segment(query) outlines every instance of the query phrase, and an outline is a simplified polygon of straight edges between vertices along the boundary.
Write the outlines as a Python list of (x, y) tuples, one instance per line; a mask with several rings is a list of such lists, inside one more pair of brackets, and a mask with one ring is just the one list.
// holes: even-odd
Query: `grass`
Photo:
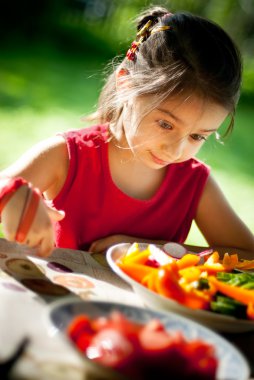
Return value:
[[(35, 143), (60, 131), (82, 127), (81, 116), (93, 111), (102, 83), (102, 73), (106, 60), (102, 57), (88, 57), (76, 52), (67, 54), (49, 46), (40, 45), (26, 50), (14, 48), (2, 49), (0, 60), (0, 80), (1, 84), (0, 93), (0, 136), (1, 140), (0, 159), (0, 170), (14, 161), (27, 149)], [(253, 203), (254, 193), (253, 164), (253, 129), (254, 110), (249, 102), (240, 102), (237, 114), (234, 134), (222, 144), (213, 139), (209, 141), (198, 156), (213, 168), (212, 172), (235, 210), (254, 233), (254, 216)], [(188, 243), (197, 244), (203, 244), (204, 240), (194, 225), (188, 239)]]

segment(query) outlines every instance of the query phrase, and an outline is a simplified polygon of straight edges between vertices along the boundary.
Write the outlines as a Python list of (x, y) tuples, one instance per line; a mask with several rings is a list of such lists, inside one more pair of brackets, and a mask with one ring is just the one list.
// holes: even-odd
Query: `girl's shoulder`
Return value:
[(60, 134), (65, 138), (67, 144), (74, 144), (79, 146), (80, 147), (87, 147), (91, 148), (94, 147), (98, 147), (103, 143), (104, 143), (108, 142), (109, 138), (109, 128), (108, 124), (103, 124), (99, 125), (96, 125), (79, 129), (70, 130)]

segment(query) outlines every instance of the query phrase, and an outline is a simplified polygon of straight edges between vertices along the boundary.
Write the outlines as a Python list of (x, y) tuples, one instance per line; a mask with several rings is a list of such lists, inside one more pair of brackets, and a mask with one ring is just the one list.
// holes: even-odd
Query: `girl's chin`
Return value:
[(168, 167), (168, 166), (174, 164), (178, 164), (186, 161), (189, 159), (181, 159), (183, 160), (178, 160), (170, 162), (156, 162), (153, 160), (149, 162), (149, 166), (153, 168), (154, 169), (160, 169)]

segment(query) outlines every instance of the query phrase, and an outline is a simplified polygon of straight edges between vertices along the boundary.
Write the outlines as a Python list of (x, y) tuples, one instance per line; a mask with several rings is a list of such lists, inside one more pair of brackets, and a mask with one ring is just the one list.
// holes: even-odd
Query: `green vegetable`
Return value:
[(193, 284), (196, 289), (201, 290), (205, 289), (209, 289), (209, 287), (208, 280), (205, 278), (201, 278), (197, 281), (195, 281), (195, 284)]
[(234, 286), (244, 287), (242, 286), (249, 283), (254, 283), (254, 274), (252, 273), (232, 273), (218, 272), (217, 275), (217, 279), (220, 281), (226, 282), (231, 285)]
[(244, 285), (240, 286), (245, 289), (254, 289), (254, 281), (252, 282), (245, 283)]
[(246, 305), (245, 305), (240, 302), (228, 297), (220, 295), (217, 295), (215, 300), (210, 303), (211, 310), (217, 313), (223, 314), (225, 315), (229, 315), (233, 316), (237, 318), (246, 319)]

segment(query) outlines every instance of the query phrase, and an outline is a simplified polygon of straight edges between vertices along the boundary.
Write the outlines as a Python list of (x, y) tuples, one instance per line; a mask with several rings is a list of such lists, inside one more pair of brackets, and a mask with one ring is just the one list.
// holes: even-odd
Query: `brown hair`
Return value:
[[(168, 25), (172, 27), (168, 30), (162, 31), (150, 35), (140, 45), (134, 61), (129, 60), (125, 57), (115, 68), (108, 78), (106, 83), (102, 90), (99, 100), (97, 114), (101, 123), (108, 122), (116, 123), (123, 110), (123, 103), (138, 96), (149, 95), (154, 95), (155, 103), (150, 105), (150, 110), (170, 95), (189, 94), (193, 93), (205, 99), (216, 103), (226, 108), (232, 117), (227, 132), (233, 129), (235, 108), (239, 98), (241, 81), (242, 66), (240, 53), (232, 40), (222, 28), (211, 21), (189, 13), (183, 12), (172, 14), (166, 9), (161, 7), (152, 7), (143, 12), (137, 19), (137, 28), (138, 32), (148, 20), (152, 20), (152, 26), (159, 26)], [(126, 68), (132, 86), (123, 86), (122, 91), (116, 90), (116, 74), (119, 68)]]

